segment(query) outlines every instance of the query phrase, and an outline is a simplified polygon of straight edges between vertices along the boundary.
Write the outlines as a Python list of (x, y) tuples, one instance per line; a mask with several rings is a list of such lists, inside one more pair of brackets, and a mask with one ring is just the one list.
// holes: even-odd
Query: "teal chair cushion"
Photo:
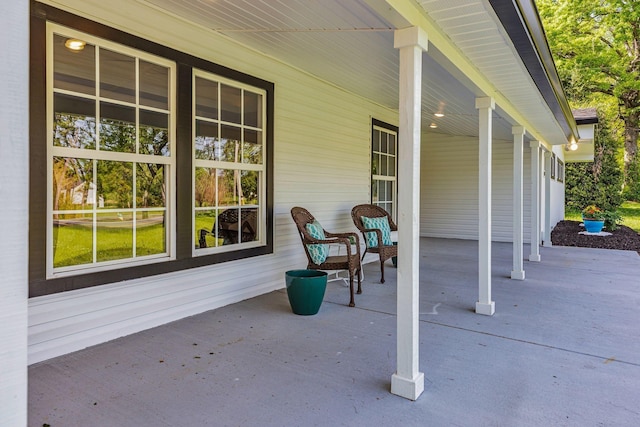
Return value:
[[(312, 261), (317, 265), (321, 264), (325, 262), (328, 256), (329, 252), (329, 245), (325, 244), (308, 244), (307, 248)], [(318, 221), (314, 219), (314, 222), (306, 224), (305, 228), (310, 235), (314, 238), (320, 240), (325, 240), (324, 232), (322, 227)]]
[[(387, 216), (383, 217), (370, 218), (362, 216), (361, 219), (363, 224), (365, 228), (370, 229), (379, 229), (382, 233), (382, 244), (386, 246), (392, 245), (391, 232)], [(373, 232), (366, 232), (366, 244), (369, 248), (378, 246), (378, 242), (377, 233)]]

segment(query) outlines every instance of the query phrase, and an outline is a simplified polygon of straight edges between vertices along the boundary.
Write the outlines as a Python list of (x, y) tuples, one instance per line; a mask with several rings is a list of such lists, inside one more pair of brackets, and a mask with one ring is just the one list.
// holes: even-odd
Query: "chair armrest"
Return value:
[(380, 248), (384, 246), (383, 241), (382, 232), (380, 229), (376, 228), (374, 229), (363, 229), (363, 234), (369, 232), (375, 232), (377, 236), (377, 239), (378, 245), (374, 247), (379, 248)]
[[(360, 255), (360, 243), (358, 234), (354, 232), (332, 233), (325, 231), (325, 236), (332, 238), (339, 238), (340, 243), (344, 243), (343, 240), (346, 239), (348, 243), (346, 244), (347, 248), (348, 255), (350, 255), (350, 247), (353, 243), (356, 247), (356, 252), (359, 259)], [(350, 238), (353, 238), (354, 242), (352, 243)]]

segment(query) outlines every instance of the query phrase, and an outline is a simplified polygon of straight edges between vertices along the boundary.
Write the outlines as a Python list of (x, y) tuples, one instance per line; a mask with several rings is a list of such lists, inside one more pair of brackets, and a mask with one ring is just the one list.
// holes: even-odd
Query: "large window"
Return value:
[(30, 90), (29, 289), (31, 297), (177, 271), (273, 253), (273, 83), (243, 73), (37, 2), (31, 1)]
[(48, 202), (49, 209), (47, 277), (117, 264), (148, 261), (173, 256), (170, 247), (172, 231), (171, 205), (173, 190), (173, 147), (175, 139), (173, 127), (174, 109), (173, 83), (176, 69), (172, 62), (120, 46), (51, 23), (47, 34), (52, 63), (48, 67), (48, 85), (51, 89), (49, 121)]
[(248, 244), (260, 241), (264, 215), (263, 209), (265, 173), (264, 153), (265, 91), (196, 70), (194, 77), (195, 116), (194, 121), (194, 231), (196, 252), (208, 253), (229, 245)]
[(375, 120), (374, 119), (372, 127), (371, 181), (371, 203), (383, 208), (392, 215), (396, 219), (397, 199), (397, 127)]

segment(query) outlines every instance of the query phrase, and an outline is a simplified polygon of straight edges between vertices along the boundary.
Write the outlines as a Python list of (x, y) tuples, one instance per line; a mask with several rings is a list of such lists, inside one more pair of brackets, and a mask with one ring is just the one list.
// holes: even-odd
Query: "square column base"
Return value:
[(541, 260), (541, 258), (539, 254), (533, 255), (534, 254), (530, 254), (528, 259), (529, 261), (534, 262), (540, 262)]
[(525, 272), (524, 270), (520, 270), (518, 271), (512, 271), (511, 274), (511, 279), (516, 280), (524, 280), (525, 278)]
[(414, 401), (421, 395), (424, 390), (424, 374), (418, 371), (418, 375), (412, 379), (402, 377), (396, 374), (392, 374), (391, 385), (391, 393)]
[(543, 241), (543, 247), (552, 247), (553, 245), (551, 241), (550, 240), (548, 241), (544, 240), (546, 241)]
[(476, 302), (476, 313), (479, 314), (491, 316), (495, 313), (495, 303), (496, 302), (492, 301), (488, 304), (484, 303)]

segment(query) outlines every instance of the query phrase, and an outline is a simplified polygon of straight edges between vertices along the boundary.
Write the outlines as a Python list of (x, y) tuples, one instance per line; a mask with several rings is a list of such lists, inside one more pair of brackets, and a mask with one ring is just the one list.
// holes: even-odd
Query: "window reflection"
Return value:
[(206, 122), (201, 120), (196, 120), (196, 127), (195, 150), (195, 155), (197, 159), (213, 160), (216, 159), (215, 153), (216, 141), (218, 138), (218, 125), (215, 123)]
[(86, 264), (93, 262), (93, 216), (90, 214), (60, 214), (53, 217), (53, 264), (54, 268), (66, 267), (70, 266)]
[(140, 110), (139, 115), (140, 124), (139, 137), (140, 140), (139, 153), (146, 154), (168, 156), (170, 155), (170, 148), (168, 134), (168, 120), (169, 118), (167, 114), (143, 110)]
[(123, 212), (103, 213), (97, 214), (96, 240), (96, 261), (100, 262), (130, 258), (133, 256), (133, 217), (132, 212)]
[(147, 106), (167, 110), (168, 106), (169, 82), (169, 68), (141, 60), (139, 62), (139, 104)]
[(53, 142), (54, 146), (84, 149), (90, 149), (95, 148), (96, 138), (95, 101), (83, 99), (61, 94), (56, 94), (54, 98), (54, 107)]
[(103, 48), (99, 50), (100, 63), (100, 96), (106, 98), (133, 103), (136, 103), (135, 88), (135, 76), (136, 72), (135, 67), (135, 58)]
[(241, 89), (227, 85), (221, 84), (221, 120), (227, 122), (241, 124)]
[(97, 188), (99, 196), (104, 202), (102, 208), (114, 209), (119, 208), (133, 208), (133, 163), (128, 162), (106, 161), (97, 161)]
[(53, 210), (78, 210), (90, 208), (96, 203), (96, 188), (93, 182), (93, 161), (87, 159), (55, 157), (53, 161)]
[(164, 175), (165, 165), (148, 163), (138, 163), (136, 169), (136, 208), (162, 207), (166, 205), (166, 189), (165, 184), (166, 180)]
[(135, 140), (136, 136), (135, 115), (135, 108), (103, 102), (100, 105), (100, 112), (101, 116), (100, 123), (100, 149), (110, 151), (131, 153), (135, 152)]
[(95, 46), (87, 43), (81, 51), (74, 51), (65, 47), (65, 43), (69, 37), (63, 36), (56, 34), (53, 39), (54, 51), (54, 72), (53, 79), (55, 88), (91, 95), (95, 95)]

